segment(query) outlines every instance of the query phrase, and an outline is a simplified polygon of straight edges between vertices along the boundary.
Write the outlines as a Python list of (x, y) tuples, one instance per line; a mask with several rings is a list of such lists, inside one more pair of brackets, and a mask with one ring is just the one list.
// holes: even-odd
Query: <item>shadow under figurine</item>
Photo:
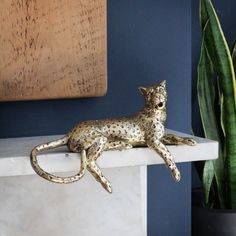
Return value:
[[(131, 116), (126, 117), (82, 122), (77, 125), (66, 135), (60, 139), (36, 146), (31, 153), (31, 164), (36, 173), (40, 176), (52, 182), (63, 184), (71, 183), (77, 181), (82, 178), (87, 170), (93, 175), (98, 182), (110, 193), (112, 192), (112, 187), (110, 182), (103, 174), (96, 161), (101, 155), (103, 151), (115, 149), (129, 149), (138, 146), (146, 146), (156, 151), (163, 159), (166, 165), (170, 171), (175, 181), (179, 182), (181, 177), (180, 173), (171, 154), (165, 145), (178, 145), (180, 144), (195, 145), (196, 143), (193, 139), (181, 137), (170, 134), (165, 134), (164, 124), (166, 119), (166, 104), (167, 100), (166, 81), (163, 81), (158, 84), (147, 88), (143, 87), (138, 88), (145, 98), (145, 104), (142, 110)], [(73, 176), (65, 177), (56, 176), (45, 171), (38, 164), (36, 156), (40, 152), (59, 147), (67, 144), (69, 151), (80, 153), (81, 159), (80, 158), (81, 164), (79, 173)]]

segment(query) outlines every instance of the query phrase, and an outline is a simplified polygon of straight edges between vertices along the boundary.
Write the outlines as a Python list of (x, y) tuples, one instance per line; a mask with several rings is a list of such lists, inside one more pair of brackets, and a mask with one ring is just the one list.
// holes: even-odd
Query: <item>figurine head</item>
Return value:
[(159, 84), (151, 86), (152, 87), (139, 87), (139, 90), (144, 96), (146, 104), (147, 105), (151, 108), (158, 110), (162, 110), (166, 108), (167, 95), (166, 88), (166, 81), (164, 80), (159, 83)]

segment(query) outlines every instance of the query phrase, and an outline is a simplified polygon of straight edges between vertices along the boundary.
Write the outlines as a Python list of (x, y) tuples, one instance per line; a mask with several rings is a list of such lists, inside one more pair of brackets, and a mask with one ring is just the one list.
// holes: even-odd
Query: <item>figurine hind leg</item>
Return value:
[(105, 150), (120, 150), (127, 149), (131, 149), (133, 146), (126, 141), (122, 140), (118, 141), (109, 141), (106, 143)]
[(103, 136), (99, 136), (101, 137), (96, 137), (92, 145), (88, 148), (87, 153), (87, 167), (90, 172), (95, 178), (98, 182), (100, 182), (104, 189), (108, 191), (110, 193), (112, 192), (112, 188), (111, 184), (108, 179), (104, 176), (101, 170), (97, 164), (96, 163), (97, 158), (101, 155), (105, 148), (107, 140), (107, 138)]
[(194, 139), (187, 137), (181, 137), (174, 134), (165, 134), (164, 137), (161, 138), (162, 143), (166, 145), (182, 145), (184, 144), (192, 146), (196, 145), (196, 141)]

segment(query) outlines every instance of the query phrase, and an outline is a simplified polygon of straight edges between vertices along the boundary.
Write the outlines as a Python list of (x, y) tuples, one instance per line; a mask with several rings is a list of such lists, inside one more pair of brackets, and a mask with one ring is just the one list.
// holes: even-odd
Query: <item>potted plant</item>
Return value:
[(203, 192), (203, 208), (193, 208), (193, 235), (203, 236), (211, 233), (215, 236), (220, 235), (236, 235), (236, 141), (236, 83), (235, 79), (236, 57), (236, 46), (230, 51), (229, 47), (225, 39), (218, 17), (212, 4), (211, 0), (200, 0), (200, 20), (202, 32), (202, 41), (200, 57), (198, 67), (198, 78), (197, 87), (199, 107), (201, 116), (201, 121), (206, 139), (207, 138), (219, 141), (219, 159), (212, 161), (206, 161), (201, 169)]

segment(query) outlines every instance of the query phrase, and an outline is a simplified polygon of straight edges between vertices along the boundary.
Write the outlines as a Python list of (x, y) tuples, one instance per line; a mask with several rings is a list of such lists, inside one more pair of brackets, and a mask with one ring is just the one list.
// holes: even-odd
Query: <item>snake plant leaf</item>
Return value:
[[(208, 85), (212, 83), (211, 82), (214, 71), (210, 60), (207, 54), (204, 41), (203, 39), (202, 44), (200, 58), (198, 66), (198, 79), (197, 84), (198, 98), (200, 113), (202, 121), (204, 132), (206, 137), (208, 136), (208, 132), (211, 132), (215, 134), (216, 127), (215, 123), (214, 110), (213, 106), (214, 102), (214, 90)], [(202, 179), (204, 194), (204, 205), (206, 206), (210, 205), (209, 202), (209, 196), (214, 176), (215, 175), (213, 163), (212, 161), (206, 161), (204, 165)], [(211, 116), (206, 115), (209, 113)]]
[(232, 58), (234, 66), (234, 70), (236, 70), (236, 43), (235, 41), (233, 48), (232, 54)]
[(203, 33), (203, 31), (206, 25), (209, 20), (209, 16), (207, 10), (205, 6), (205, 0), (200, 0), (199, 11), (200, 14), (199, 14), (201, 29)]
[(203, 170), (203, 175), (202, 180), (204, 191), (204, 206), (209, 207), (211, 204), (210, 200), (209, 202), (209, 197), (212, 184), (214, 177), (214, 168), (213, 161), (209, 160), (205, 162)]
[(206, 27), (205, 32), (205, 41), (207, 50), (212, 61), (215, 69), (219, 77), (219, 82), (223, 97), (222, 101), (224, 101), (222, 105), (224, 114), (223, 113), (224, 120), (221, 122), (225, 131), (226, 159), (227, 180), (228, 184), (229, 198), (231, 208), (236, 208), (236, 89), (235, 74), (233, 65), (233, 61), (231, 57), (230, 51), (226, 41), (217, 16), (213, 6), (210, 0), (201, 0), (201, 11), (208, 15), (209, 23)]
[(200, 114), (203, 122), (203, 126), (204, 132), (206, 137), (211, 139), (218, 140), (219, 138), (219, 134), (217, 131), (218, 129), (215, 114), (214, 105), (215, 95), (215, 91), (213, 83), (213, 79), (214, 71), (212, 63), (207, 52), (206, 46), (205, 43), (205, 29), (203, 32), (203, 36), (201, 50), (200, 58), (198, 66), (198, 79), (197, 83), (198, 99), (200, 111)]
[[(203, 30), (203, 38), (202, 42), (200, 58), (198, 66), (198, 79), (197, 83), (198, 99), (201, 118), (206, 139), (207, 138), (212, 139), (218, 141), (220, 140), (220, 134), (215, 111), (215, 91), (213, 83), (213, 77), (214, 73), (213, 66), (206, 49), (205, 40), (205, 30)], [(203, 176), (204, 202), (206, 206), (210, 206), (209, 199), (209, 195), (213, 179), (215, 175), (217, 186), (218, 197), (220, 202), (220, 206), (223, 207), (225, 206), (224, 197), (224, 167), (222, 158), (221, 151), (218, 159), (213, 161), (206, 161), (203, 171)], [(206, 25), (209, 23), (207, 21)]]
[(220, 108), (220, 122), (222, 129), (224, 137), (226, 136), (226, 133), (224, 127), (224, 123), (227, 122), (226, 119), (225, 114), (227, 113), (224, 110), (224, 97), (221, 91), (220, 92), (219, 79), (217, 79), (218, 89), (219, 102)]

